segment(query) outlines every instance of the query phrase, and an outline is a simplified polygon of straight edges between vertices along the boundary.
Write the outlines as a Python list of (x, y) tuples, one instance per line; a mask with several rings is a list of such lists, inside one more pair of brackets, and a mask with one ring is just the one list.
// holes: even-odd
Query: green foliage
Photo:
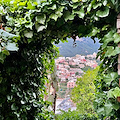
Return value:
[(83, 76), (82, 78), (78, 78), (76, 84), (77, 86), (72, 90), (71, 97), (73, 101), (74, 102), (75, 102), (77, 106), (77, 110), (79, 110), (79, 113), (83, 114), (85, 113), (89, 113), (93, 114), (94, 113), (93, 106), (93, 102), (95, 98), (95, 87), (93, 82), (96, 78), (99, 68), (100, 67), (95, 68), (97, 69), (91, 70), (86, 71), (86, 72)]
[[(0, 33), (1, 36), (0, 43), (0, 96), (3, 96), (0, 99), (0, 119), (4, 119), (8, 120), (11, 119), (15, 120), (20, 119), (26, 120), (33, 119), (51, 119), (49, 112), (44, 110), (47, 103), (43, 100), (44, 92), (45, 90), (44, 85), (47, 78), (47, 69), (53, 70), (54, 62), (53, 63), (56, 53), (52, 42), (59, 43), (60, 39), (63, 41), (68, 37), (74, 36), (85, 37), (90, 36), (94, 39), (95, 37), (99, 38), (101, 43), (103, 43), (100, 48), (98, 55), (102, 61), (100, 67), (98, 79), (95, 81), (96, 89), (96, 99), (94, 105), (98, 114), (100, 119), (104, 119), (109, 116), (113, 120), (120, 117), (119, 115), (120, 111), (120, 103), (117, 102), (116, 98), (119, 94), (118, 83), (118, 77), (116, 77), (117, 67), (117, 57), (120, 52), (120, 48), (118, 48), (116, 44), (120, 42), (119, 36), (116, 32), (116, 18), (119, 12), (120, 4), (120, 0), (0, 0), (0, 22), (5, 26), (6, 32)], [(115, 97), (109, 98), (109, 97), (108, 93), (110, 93)], [(12, 37), (6, 37), (6, 33), (7, 34)], [(114, 91), (118, 93), (114, 95)], [(1, 38), (3, 43), (1, 45)], [(15, 35), (15, 38), (12, 36)]]
[(97, 120), (97, 116), (88, 114), (80, 114), (79, 111), (71, 111), (69, 110), (68, 112), (64, 112), (63, 110), (62, 114), (58, 115), (56, 115), (56, 120)]
[(117, 73), (117, 65), (118, 56), (117, 56), (120, 52), (118, 47), (117, 44), (119, 40), (119, 36), (118, 35), (114, 30), (112, 30), (106, 34), (101, 41), (103, 43), (100, 48), (101, 51), (99, 51), (98, 56), (100, 56), (101, 60), (103, 60), (100, 66), (100, 68), (97, 80), (95, 80), (96, 90), (96, 99), (94, 103), (94, 106), (98, 114), (101, 119), (106, 119), (104, 118), (110, 117), (110, 119), (114, 119), (118, 118), (118, 119), (120, 118), (119, 114), (120, 110), (120, 104), (117, 100), (117, 98), (119, 95), (120, 90), (119, 89), (119, 81), (118, 79), (119, 77)]

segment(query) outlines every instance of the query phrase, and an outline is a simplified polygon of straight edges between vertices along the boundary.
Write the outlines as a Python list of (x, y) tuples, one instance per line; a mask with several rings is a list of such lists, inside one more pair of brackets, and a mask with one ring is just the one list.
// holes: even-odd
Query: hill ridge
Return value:
[(87, 37), (86, 38), (85, 37), (81, 38), (77, 38), (76, 41), (76, 45), (78, 46), (74, 47), (73, 44), (73, 39), (71, 38), (66, 39), (69, 41), (64, 43), (60, 42), (59, 44), (55, 44), (57, 48), (58, 47), (59, 47), (60, 55), (64, 56), (65, 57), (72, 57), (76, 55), (77, 54), (85, 55), (92, 54), (95, 52), (97, 53), (100, 46), (100, 44), (98, 40), (99, 39), (96, 39), (96, 43), (94, 43), (94, 42), (91, 38)]

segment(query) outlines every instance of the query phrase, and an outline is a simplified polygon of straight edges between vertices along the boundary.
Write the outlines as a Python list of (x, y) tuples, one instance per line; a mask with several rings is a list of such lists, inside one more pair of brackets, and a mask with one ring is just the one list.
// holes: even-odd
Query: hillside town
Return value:
[(56, 107), (56, 114), (58, 114), (60, 113), (59, 109), (66, 111), (67, 110), (70, 108), (72, 109), (70, 110), (75, 110), (76, 108), (76, 106), (72, 101), (69, 96), (71, 91), (76, 85), (77, 78), (83, 77), (82, 76), (85, 72), (86, 71), (89, 69), (93, 69), (97, 67), (99, 63), (98, 64), (99, 58), (97, 61), (96, 59), (96, 55), (98, 55), (94, 52), (93, 54), (87, 55), (79, 55), (77, 54), (76, 56), (72, 57), (59, 57), (55, 60), (56, 66), (56, 74), (58, 81), (58, 88), (59, 88), (57, 92)]
[(85, 55), (77, 55), (73, 57), (60, 57), (55, 60), (57, 70), (56, 73), (60, 83), (58, 85), (62, 82), (65, 83), (63, 82), (67, 82), (67, 88), (74, 88), (75, 84), (75, 82), (78, 80), (76, 79), (82, 77), (82, 73), (83, 75), (85, 71), (88, 67), (89, 68), (93, 69), (97, 67), (98, 63), (96, 61), (96, 53), (94, 52), (93, 54), (84, 56)]

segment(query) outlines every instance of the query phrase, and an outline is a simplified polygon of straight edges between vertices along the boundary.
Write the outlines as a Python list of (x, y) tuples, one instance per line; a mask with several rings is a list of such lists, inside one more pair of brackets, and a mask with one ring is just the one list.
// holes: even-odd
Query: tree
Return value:
[(95, 99), (95, 90), (94, 81), (96, 78), (99, 68), (98, 66), (96, 69), (92, 70), (88, 69), (84, 75), (83, 74), (82, 78), (78, 78), (76, 84), (78, 86), (74, 87), (74, 88), (71, 93), (71, 97), (73, 101), (74, 102), (75, 102), (77, 106), (77, 110), (79, 110), (79, 112), (83, 114), (88, 113), (92, 113), (90, 114), (94, 113), (93, 103)]

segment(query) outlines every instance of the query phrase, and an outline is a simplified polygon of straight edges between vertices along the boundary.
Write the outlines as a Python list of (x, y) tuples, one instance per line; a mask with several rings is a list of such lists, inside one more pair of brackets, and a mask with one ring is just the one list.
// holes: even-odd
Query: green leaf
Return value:
[(117, 0), (111, 0), (112, 4), (113, 4), (117, 3), (115, 1)]
[(40, 1), (42, 3), (47, 2), (47, 0), (37, 0)]
[(8, 50), (11, 51), (18, 51), (19, 48), (18, 48), (16, 43), (6, 43), (8, 44), (4, 47)]
[(104, 76), (104, 80), (106, 84), (110, 85), (112, 81), (116, 79), (118, 76), (119, 75), (115, 72), (111, 72), (111, 73)]
[(27, 1), (27, 9), (31, 9), (34, 10), (35, 8), (34, 4), (31, 4), (33, 3), (29, 1), (28, 3)]
[(74, 19), (74, 15), (73, 15), (68, 11), (66, 11), (64, 15), (64, 17), (65, 21), (72, 20)]
[(35, 25), (37, 32), (43, 31), (41, 30), (46, 29), (46, 26), (41, 25), (37, 24)]
[(10, 27), (5, 27), (5, 29), (7, 32), (11, 32), (12, 30), (12, 28)]
[(92, 4), (89, 4), (88, 8), (87, 9), (88, 14), (92, 8)]
[(113, 89), (110, 89), (107, 94), (107, 97), (110, 98), (114, 98), (113, 91)]
[(118, 47), (117, 46), (114, 50), (114, 47), (110, 46), (108, 47), (107, 48), (107, 52), (105, 53), (105, 57), (109, 57), (114, 56), (120, 53), (120, 48)]
[[(114, 88), (108, 91), (108, 95), (107, 93), (108, 98), (116, 98), (120, 96), (120, 88), (119, 87), (115, 87), (117, 88)], [(114, 107), (117, 109), (115, 105)]]
[(96, 35), (96, 34), (100, 32), (100, 31), (97, 27), (93, 27), (95, 28), (92, 28), (92, 32), (87, 36), (91, 36), (89, 37), (94, 36)]
[(32, 27), (33, 25), (31, 21), (30, 23), (26, 24), (25, 25), (26, 28), (30, 28), (32, 31)]
[(17, 110), (18, 108), (15, 104), (14, 102), (11, 106), (12, 111), (13, 110)]
[(117, 111), (120, 107), (118, 103), (114, 103), (116, 104), (113, 104), (113, 109), (115, 109)]
[(72, 2), (75, 2), (73, 3), (78, 2), (79, 2), (79, 0), (72, 0)]
[(96, 14), (98, 17), (105, 17), (109, 15), (109, 8), (107, 7), (103, 7), (103, 9), (97, 11)]
[(107, 4), (107, 0), (104, 0), (103, 3), (104, 6), (108, 5)]
[(46, 15), (45, 14), (41, 16), (36, 16), (36, 21), (41, 24), (44, 24), (46, 19)]
[(114, 51), (114, 47), (110, 46), (109, 47), (108, 45), (107, 50), (105, 54), (105, 57), (109, 57), (112, 56), (112, 52)]
[(56, 21), (57, 21), (58, 15), (54, 14), (52, 14), (51, 13), (50, 18), (55, 20)]
[(113, 94), (115, 98), (119, 97), (120, 95), (120, 88), (118, 87), (117, 87), (113, 90)]
[(102, 115), (106, 114), (104, 112), (104, 107), (99, 108), (101, 107), (99, 107), (97, 110), (98, 115), (99, 114), (104, 114)]
[(21, 2), (20, 1), (19, 6), (25, 6), (27, 2), (27, 1), (23, 2)]
[(0, 30), (0, 37), (1, 37), (5, 36), (3, 37), (9, 38), (18, 37), (18, 36), (5, 31), (1, 29)]
[(2, 53), (0, 53), (0, 62), (3, 63), (5, 58), (7, 57)]
[(33, 94), (34, 98), (36, 98), (36, 94), (34, 92)]
[(21, 104), (25, 104), (25, 101), (21, 100)]
[(57, 7), (55, 3), (53, 6), (48, 8), (49, 9), (55, 10)]
[(108, 101), (109, 102), (105, 103), (105, 109), (104, 107), (106, 114), (106, 115), (110, 115), (111, 111), (112, 113), (113, 105)]
[(2, 53), (6, 55), (10, 55), (9, 51), (7, 50), (3, 50)]
[(26, 31), (28, 30), (24, 31), (24, 36), (28, 38), (32, 38), (33, 36), (33, 31)]
[(109, 26), (110, 25), (105, 25), (104, 27), (103, 25), (102, 31), (107, 30)]
[(115, 33), (113, 37), (114, 37), (114, 41), (115, 43), (119, 43), (120, 41), (120, 35), (117, 33)]
[(120, 53), (120, 47), (116, 47), (114, 51), (112, 52), (112, 56), (116, 56), (115, 55)]
[(80, 18), (84, 18), (85, 14), (85, 13), (83, 5), (80, 10), (78, 15)]
[(55, 14), (59, 17), (60, 17), (64, 14), (62, 12), (58, 11), (56, 11)]
[(102, 3), (96, 3), (98, 4), (94, 3), (93, 5), (93, 9), (95, 9), (102, 6)]
[(63, 12), (63, 11), (65, 7), (66, 6), (59, 6), (58, 10), (57, 11)]
[(13, 96), (11, 95), (7, 95), (7, 100), (12, 100), (13, 98)]

